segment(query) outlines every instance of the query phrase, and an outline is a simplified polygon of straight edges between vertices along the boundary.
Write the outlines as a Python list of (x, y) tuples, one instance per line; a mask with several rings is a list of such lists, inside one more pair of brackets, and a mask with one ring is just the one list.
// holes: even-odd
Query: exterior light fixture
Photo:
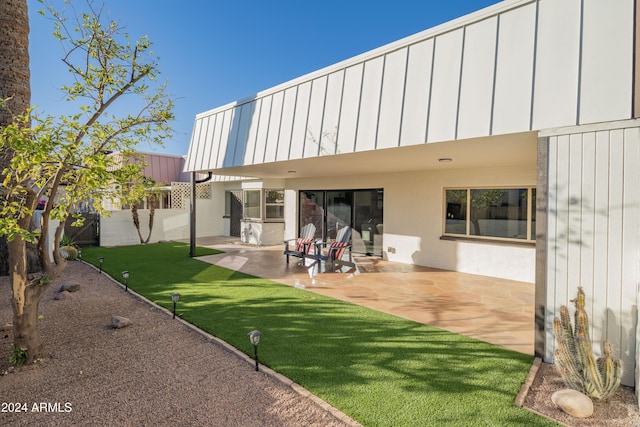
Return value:
[(176, 308), (177, 302), (178, 302), (181, 295), (180, 293), (176, 292), (175, 292), (171, 294), (171, 297), (173, 305), (173, 317), (171, 318), (175, 319), (176, 312)]
[(122, 274), (122, 276), (124, 280), (125, 287), (125, 291), (128, 292), (128, 285), (129, 271), (123, 271)]
[(82, 259), (82, 249), (80, 248), (78, 248), (78, 258)]
[(255, 369), (255, 371), (259, 371), (258, 347), (259, 341), (260, 343), (261, 332), (257, 330), (253, 330), (247, 334), (249, 337), (251, 343), (254, 347)]
[(99, 271), (101, 275), (102, 273), (102, 266), (104, 261), (104, 257), (100, 256), (102, 257), (98, 257), (99, 265)]

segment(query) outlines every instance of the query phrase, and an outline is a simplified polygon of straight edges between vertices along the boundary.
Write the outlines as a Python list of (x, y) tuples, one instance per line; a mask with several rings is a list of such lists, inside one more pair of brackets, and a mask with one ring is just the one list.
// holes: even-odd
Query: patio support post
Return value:
[(196, 252), (196, 172), (191, 172), (191, 184), (190, 207), (190, 256), (195, 258)]
[(535, 290), (535, 324), (534, 347), (534, 354), (544, 360), (546, 350), (545, 346), (548, 320), (549, 315), (546, 308), (547, 284), (547, 199), (548, 177), (548, 151), (549, 137), (539, 137), (537, 143), (537, 180), (536, 203), (536, 267)]
[(195, 258), (196, 254), (196, 184), (204, 183), (211, 180), (213, 176), (213, 172), (209, 172), (206, 178), (198, 180), (196, 178), (196, 172), (191, 172), (191, 181), (190, 208), (190, 256)]

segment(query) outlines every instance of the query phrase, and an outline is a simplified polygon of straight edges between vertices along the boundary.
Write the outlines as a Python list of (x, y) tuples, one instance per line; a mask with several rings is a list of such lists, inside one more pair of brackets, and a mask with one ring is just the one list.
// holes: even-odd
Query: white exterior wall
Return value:
[(209, 170), (409, 145), (529, 131), (538, 129), (631, 118), (634, 0), (596, 0), (585, 2), (577, 0), (507, 0), (477, 12), (267, 90), (253, 97), (200, 114), (196, 118), (186, 166), (189, 171)]
[[(456, 187), (535, 186), (535, 168), (515, 167), (513, 168), (501, 168), (418, 172), (411, 174), (400, 174), (385, 185), (385, 208), (384, 249), (389, 260), (450, 270), (529, 282), (535, 282), (535, 247), (492, 243), (485, 241), (439, 240), (443, 233), (444, 187)], [(395, 253), (389, 253), (389, 247), (395, 248)]]
[(53, 252), (55, 245), (55, 233), (57, 228), (59, 224), (58, 220), (49, 219), (49, 226), (47, 238), (48, 240), (46, 246), (47, 244), (50, 259), (53, 260)]
[(237, 188), (238, 183), (211, 182), (210, 186), (211, 192), (211, 199), (196, 199), (196, 233), (197, 237), (206, 236), (221, 236), (219, 235), (229, 236), (229, 224), (224, 220), (225, 212), (225, 191), (230, 187), (233, 189)]
[[(485, 241), (439, 240), (443, 232), (444, 187), (505, 186), (534, 187), (536, 182), (535, 166), (508, 168), (487, 168), (439, 171), (430, 171), (351, 177), (296, 179), (287, 180), (287, 186), (292, 193), (287, 202), (293, 201), (297, 207), (297, 191), (312, 189), (351, 189), (384, 188), (384, 219), (383, 252), (384, 258), (393, 261), (503, 278), (534, 283), (535, 279), (535, 246), (524, 246), (505, 243), (490, 243)], [(286, 221), (287, 239), (297, 231), (297, 211), (288, 206)]]
[[(100, 245), (104, 247), (141, 244), (133, 222), (130, 210), (111, 211), (109, 216), (100, 216)], [(169, 240), (186, 239), (190, 238), (189, 217), (189, 210), (165, 209), (155, 209), (154, 222), (150, 243)], [(223, 235), (223, 227), (222, 214), (210, 218), (216, 204), (220, 205), (220, 201), (224, 201), (223, 195), (218, 198), (210, 200), (202, 199), (197, 200), (196, 220), (196, 237)], [(145, 209), (138, 210), (142, 237), (146, 239), (148, 231), (149, 210)]]
[(284, 221), (285, 219), (283, 234), (283, 240), (294, 239), (298, 237), (299, 224), (298, 223), (298, 194), (296, 190), (289, 188), (285, 189), (285, 204)]
[(547, 249), (546, 340), (546, 361), (552, 361), (555, 346), (552, 323), (561, 305), (567, 305), (573, 314), (573, 306), (569, 301), (576, 297), (578, 285), (584, 288), (595, 353), (600, 354), (602, 341), (608, 339), (613, 345), (615, 356), (622, 359), (625, 367), (623, 384), (633, 385), (634, 381), (636, 325), (637, 319), (640, 248), (640, 193), (637, 186), (640, 181), (640, 121), (628, 121), (601, 125), (547, 132), (542, 136), (549, 136), (548, 203), (547, 213), (548, 233)]
[(253, 220), (241, 220), (241, 242), (253, 245), (264, 246), (277, 245), (282, 244), (285, 226), (283, 222), (265, 222)]

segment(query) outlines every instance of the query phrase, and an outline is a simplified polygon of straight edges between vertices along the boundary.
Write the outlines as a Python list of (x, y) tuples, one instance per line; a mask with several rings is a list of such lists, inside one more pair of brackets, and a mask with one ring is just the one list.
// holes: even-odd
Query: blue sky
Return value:
[[(234, 101), (308, 73), (499, 2), (495, 0), (324, 0), (320, 1), (290, 0), (259, 1), (241, 0), (222, 1), (214, 0), (105, 0), (105, 11), (109, 17), (121, 23), (133, 39), (146, 35), (154, 42), (154, 51), (160, 58), (161, 79), (168, 81), (169, 91), (176, 100), (174, 129), (175, 137), (159, 149), (142, 144), (139, 151), (157, 151), (168, 154), (186, 155), (196, 114)], [(52, 23), (35, 12), (42, 7), (38, 1), (28, 0), (31, 30), (30, 39), (32, 102), (41, 114), (69, 113), (58, 88), (67, 83), (70, 76), (61, 62), (62, 50), (58, 41), (51, 36)], [(76, 7), (80, 9), (86, 4), (84, 0), (75, 0)], [(62, 0), (50, 0), (56, 4), (62, 5)]]

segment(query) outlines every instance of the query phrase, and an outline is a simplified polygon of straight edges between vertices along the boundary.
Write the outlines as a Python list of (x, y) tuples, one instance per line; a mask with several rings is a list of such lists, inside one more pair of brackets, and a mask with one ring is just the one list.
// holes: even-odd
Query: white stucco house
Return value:
[[(489, 7), (234, 102), (197, 115), (185, 169), (193, 173), (213, 172), (212, 193), (226, 210), (197, 220), (211, 222), (219, 233), (237, 232), (247, 242), (267, 244), (295, 237), (302, 226), (314, 221), (318, 237), (330, 237), (343, 224), (353, 227), (354, 250), (395, 261), (536, 283), (536, 354), (553, 361), (552, 321), (560, 306), (574, 298), (579, 284), (585, 288), (594, 342), (609, 338), (626, 368), (623, 384), (635, 385), (639, 269), (640, 179), (640, 134), (636, 26), (638, 19), (636, 0), (506, 0)], [(232, 177), (255, 177), (249, 182)]]

